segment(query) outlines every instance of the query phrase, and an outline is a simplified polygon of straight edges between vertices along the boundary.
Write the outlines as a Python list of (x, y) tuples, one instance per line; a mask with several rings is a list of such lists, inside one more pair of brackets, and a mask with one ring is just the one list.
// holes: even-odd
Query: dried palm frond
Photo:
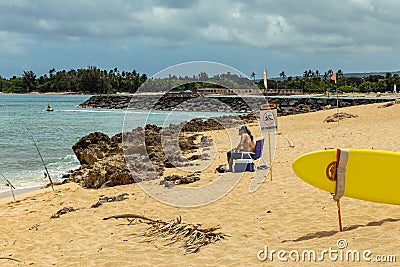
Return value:
[(123, 214), (121, 215), (117, 215), (105, 218), (103, 220), (124, 218), (128, 220), (130, 225), (135, 222), (147, 223), (149, 226), (139, 235), (145, 238), (144, 242), (150, 242), (158, 239), (162, 241), (171, 241), (164, 245), (170, 245), (179, 242), (183, 243), (181, 247), (185, 255), (186, 254), (199, 252), (200, 248), (209, 244), (218, 242), (228, 237), (228, 235), (215, 231), (221, 228), (219, 226), (203, 229), (200, 224), (192, 224), (182, 223), (181, 217), (179, 216), (175, 219), (170, 221), (154, 220), (141, 215), (131, 214)]

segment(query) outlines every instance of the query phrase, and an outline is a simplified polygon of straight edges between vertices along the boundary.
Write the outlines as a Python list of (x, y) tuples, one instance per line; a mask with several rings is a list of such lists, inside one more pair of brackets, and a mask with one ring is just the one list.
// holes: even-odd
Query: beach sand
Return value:
[[(339, 110), (358, 116), (335, 123), (323, 123), (324, 119), (337, 111), (331, 110), (283, 117), (279, 118), (276, 150), (273, 168), (273, 180), (267, 179), (256, 192), (249, 193), (248, 189), (253, 173), (247, 172), (232, 191), (222, 198), (210, 204), (195, 208), (178, 208), (161, 203), (148, 195), (136, 184), (96, 190), (82, 188), (74, 183), (57, 186), (54, 192), (49, 188), (17, 196), (17, 203), (10, 198), (0, 200), (0, 266), (30, 265), (37, 266), (256, 266), (364, 266), (368, 264), (361, 258), (361, 263), (332, 261), (327, 253), (322, 262), (283, 262), (278, 260), (276, 252), (272, 260), (260, 261), (256, 254), (267, 246), (269, 251), (297, 251), (301, 254), (305, 250), (315, 250), (319, 257), (322, 250), (337, 249), (337, 241), (344, 238), (348, 243), (347, 250), (358, 250), (362, 254), (364, 250), (370, 250), (372, 261), (378, 255), (397, 255), (396, 261), (400, 262), (400, 206), (374, 203), (344, 197), (341, 202), (343, 224), (347, 231), (338, 232), (337, 207), (330, 194), (307, 184), (294, 175), (291, 165), (294, 159), (304, 153), (329, 147), (347, 148), (381, 149), (400, 152), (399, 126), (400, 122), (400, 104), (378, 109), (378, 104), (345, 108)], [(132, 213), (166, 221), (181, 216), (183, 222), (197, 224), (207, 227), (220, 226), (220, 231), (230, 236), (225, 240), (202, 247), (199, 253), (184, 255), (177, 244), (165, 246), (165, 241), (143, 242), (143, 237), (137, 236), (147, 227), (144, 223), (128, 225), (127, 219), (103, 220), (105, 216)], [(204, 132), (216, 142), (218, 152), (212, 165), (201, 173), (198, 185), (203, 185), (218, 178), (221, 174), (215, 173), (215, 167), (226, 162), (226, 151), (230, 145), (223, 131)], [(115, 196), (124, 193), (128, 193), (128, 200), (106, 203), (97, 208), (90, 208), (102, 196)], [(62, 215), (54, 220), (49, 217), (67, 205), (78, 210)], [(367, 266), (395, 266), (396, 263), (372, 263)], [(168, 169), (165, 174), (178, 172)], [(258, 135), (254, 124), (251, 129)]]

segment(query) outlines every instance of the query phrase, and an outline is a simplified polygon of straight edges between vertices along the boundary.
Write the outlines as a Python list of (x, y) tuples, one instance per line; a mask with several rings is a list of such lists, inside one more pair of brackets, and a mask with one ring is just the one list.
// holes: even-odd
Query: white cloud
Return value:
[(43, 31), (47, 31), (54, 32), (60, 30), (60, 26), (58, 21), (52, 21), (45, 19), (40, 19), (36, 22), (36, 26), (38, 30)]
[(284, 17), (280, 15), (271, 15), (267, 17), (266, 37), (271, 39), (272, 40), (279, 40), (278, 43), (282, 43), (286, 41), (291, 41), (292, 37), (289, 35), (294, 34), (292, 26), (288, 23)]
[(221, 42), (226, 43), (232, 41), (232, 37), (229, 31), (225, 26), (212, 24), (206, 28), (202, 28), (200, 31), (201, 35), (205, 40), (213, 42)]
[(350, 2), (354, 4), (360, 8), (364, 10), (370, 11), (374, 11), (375, 9), (374, 4), (373, 6), (369, 0), (351, 0)]

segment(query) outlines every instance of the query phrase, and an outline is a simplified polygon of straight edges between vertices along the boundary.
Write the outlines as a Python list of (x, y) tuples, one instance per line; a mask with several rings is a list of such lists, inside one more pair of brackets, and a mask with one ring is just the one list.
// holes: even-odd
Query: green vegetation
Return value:
[[(331, 79), (334, 72), (330, 69), (322, 75), (319, 71), (305, 70), (302, 77), (286, 77), (284, 70), (279, 74), (281, 79), (268, 80), (268, 89), (303, 89), (303, 93), (322, 93), (328, 91), (332, 91), (337, 89), (344, 92), (359, 92), (363, 93), (374, 92), (380, 92), (393, 91), (394, 84), (400, 86), (400, 76), (397, 74), (392, 75), (389, 71), (385, 76), (379, 75), (365, 75), (365, 77), (360, 77), (356, 76), (350, 77), (345, 77), (341, 69), (337, 71), (337, 85)], [(262, 89), (265, 87), (262, 80), (256, 84)]]
[(190, 76), (192, 77), (187, 76), (183, 77), (174, 75), (164, 78), (149, 79), (141, 89), (142, 90), (148, 92), (166, 92), (172, 89), (175, 91), (191, 91), (193, 92), (201, 88), (220, 88), (239, 89), (250, 88), (254, 87), (254, 83), (246, 77), (239, 76), (235, 74), (229, 72), (224, 74), (220, 74), (212, 76), (208, 76), (208, 74), (204, 72), (199, 73), (201, 74)]
[(49, 70), (49, 75), (40, 76), (38, 79), (33, 71), (24, 71), (21, 77), (14, 77), (7, 79), (0, 77), (0, 92), (13, 93), (21, 93), (38, 92), (42, 93), (49, 92), (64, 92), (79, 93), (102, 94), (120, 92), (135, 92), (147, 79), (146, 74), (139, 74), (135, 69), (132, 72), (120, 71), (116, 68), (112, 70), (101, 70), (94, 66), (90, 66), (86, 69), (82, 69), (65, 71), (57, 71), (53, 68)]
[[(256, 75), (253, 71), (250, 75), (253, 81), (243, 77), (230, 73), (215, 75), (209, 77), (207, 73), (203, 72), (192, 77), (178, 77), (174, 75), (165, 78), (147, 79), (146, 74), (139, 74), (135, 69), (131, 72), (124, 71), (120, 71), (116, 68), (109, 70), (101, 70), (94, 66), (90, 66), (85, 69), (55, 71), (55, 68), (50, 69), (48, 74), (39, 77), (32, 71), (24, 71), (21, 77), (14, 76), (8, 80), (0, 76), (0, 92), (10, 93), (49, 92), (66, 92), (75, 93), (106, 94), (120, 92), (125, 92), (134, 93), (146, 82), (145, 87), (141, 87), (144, 91), (153, 92), (167, 91), (173, 88), (180, 91), (195, 91), (200, 88), (214, 88), (223, 87), (232, 89), (245, 88), (251, 88)], [(399, 75), (388, 72), (385, 76), (381, 75), (371, 75), (346, 77), (341, 69), (337, 71), (337, 84), (335, 85), (331, 78), (333, 71), (329, 70), (322, 75), (319, 71), (306, 70), (301, 77), (287, 77), (284, 71), (280, 72), (280, 79), (268, 79), (268, 89), (303, 89), (303, 93), (321, 93), (337, 89), (344, 92), (359, 92), (363, 93), (372, 92), (380, 92), (393, 91), (394, 84), (400, 85), (400, 79)], [(264, 84), (261, 79), (257, 84), (260, 89), (264, 89)], [(197, 82), (200, 80), (205, 82)]]

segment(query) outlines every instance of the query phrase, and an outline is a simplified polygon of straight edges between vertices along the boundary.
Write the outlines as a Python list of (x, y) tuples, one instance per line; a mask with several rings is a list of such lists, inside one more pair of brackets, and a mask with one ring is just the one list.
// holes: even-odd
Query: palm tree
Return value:
[(253, 72), (250, 74), (251, 78), (253, 78), (254, 84), (255, 82), (256, 74), (257, 73)]
[(340, 68), (337, 72), (338, 79), (339, 78), (343, 78), (343, 72)]
[(344, 76), (343, 72), (340, 68), (337, 72), (337, 81), (339, 85), (339, 81), (342, 81), (342, 79)]
[(284, 71), (283, 71), (278, 75), (284, 80), (285, 84), (285, 90), (286, 88), (286, 75)]
[(49, 71), (50, 78), (52, 78), (54, 74), (55, 70), (55, 68), (51, 68)]

